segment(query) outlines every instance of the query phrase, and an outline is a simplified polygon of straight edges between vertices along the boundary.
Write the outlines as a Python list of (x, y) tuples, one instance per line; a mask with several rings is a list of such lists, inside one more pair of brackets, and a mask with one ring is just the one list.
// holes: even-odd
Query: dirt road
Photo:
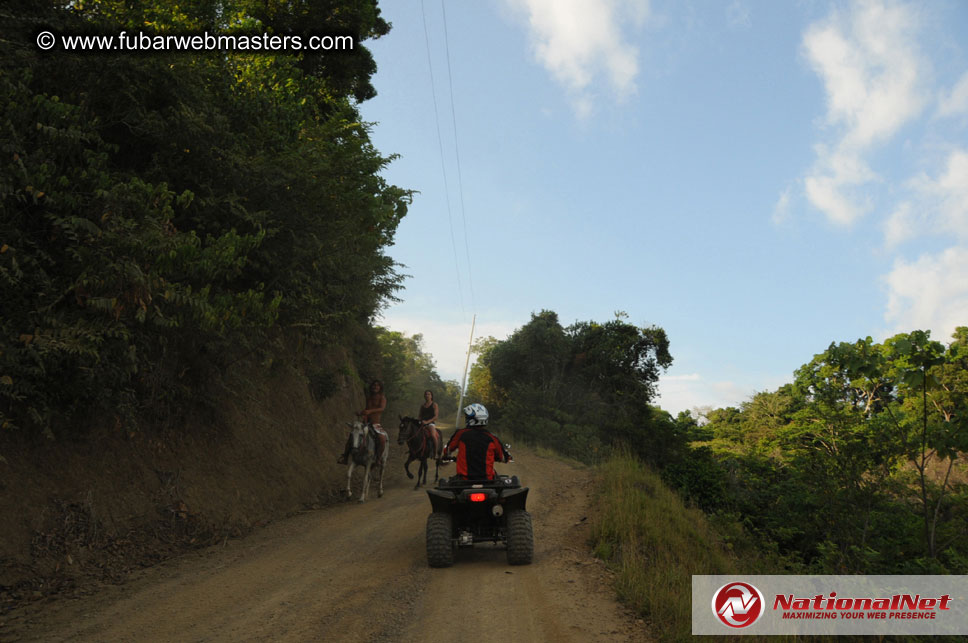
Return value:
[[(647, 631), (615, 601), (607, 572), (586, 552), (587, 524), (592, 502), (591, 473), (518, 447), (515, 451), (516, 462), (498, 469), (518, 475), (531, 489), (528, 502), (535, 528), (535, 557), (533, 565), (508, 567), (503, 548), (487, 545), (461, 550), (454, 568), (430, 569), (426, 564), (424, 530), (430, 502), (396, 471), (389, 482), (385, 496), (309, 512), (266, 527), (248, 537), (194, 553), (133, 575), (127, 583), (81, 599), (45, 599), (12, 616), (0, 639), (58, 641), (429, 641), (646, 641)], [(390, 464), (402, 470), (399, 450)]]

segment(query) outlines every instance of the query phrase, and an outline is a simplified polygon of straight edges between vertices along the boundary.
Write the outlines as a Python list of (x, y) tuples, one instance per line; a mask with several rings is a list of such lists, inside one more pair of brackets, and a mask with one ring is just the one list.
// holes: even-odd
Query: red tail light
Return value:
[(486, 500), (486, 493), (471, 493), (469, 497), (471, 502), (482, 502)]

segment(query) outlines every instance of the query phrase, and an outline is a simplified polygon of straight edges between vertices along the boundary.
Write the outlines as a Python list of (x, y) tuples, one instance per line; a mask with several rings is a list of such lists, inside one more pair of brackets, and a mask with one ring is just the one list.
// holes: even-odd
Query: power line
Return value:
[(445, 190), (445, 195), (447, 211), (455, 263), (455, 273), (458, 284), (458, 290), (462, 314), (466, 319), (463, 297), (463, 289), (460, 276), (460, 269), (456, 246), (450, 201), (449, 188), (443, 149), (438, 106), (436, 96), (436, 86), (434, 78), (424, 0), (421, 0), (421, 7), (429, 72), (430, 70), (431, 89), (440, 157)]
[(447, 27), (447, 20), (444, 0), (440, 0), (443, 17), (444, 34), (449, 86), (455, 149), (456, 162), (458, 177), (458, 188), (460, 203), (464, 237), (465, 252), (467, 260), (468, 278), (472, 304), (476, 300), (474, 291), (471, 264), (471, 255), (469, 251), (466, 216), (462, 183), (462, 176), (457, 128), (450, 54), (449, 49), (449, 39)]
[[(476, 301), (473, 284), (472, 269), (467, 230), (466, 211), (463, 190), (462, 170), (461, 166), (451, 61), (449, 46), (446, 11), (443, 0), (441, 0), (444, 36), (451, 110), (458, 181), (458, 191), (460, 205), (470, 293), (473, 308)], [(459, 267), (450, 206), (449, 189), (447, 185), (439, 115), (436, 97), (436, 87), (434, 83), (424, 1), (421, 0), (422, 12), (429, 67), (431, 71), (431, 78), (434, 102), (434, 107), (442, 169), (445, 179), (445, 187), (448, 191), (447, 195), (448, 217), (451, 224), (451, 237), (458, 274), (458, 283), (460, 287)], [(459, 426), (460, 409), (466, 389), (467, 371), (471, 354), (476, 318), (475, 312), (472, 322), (462, 381), (460, 386), (461, 394), (455, 424)], [(462, 290), (461, 292), (461, 308), (464, 313)]]

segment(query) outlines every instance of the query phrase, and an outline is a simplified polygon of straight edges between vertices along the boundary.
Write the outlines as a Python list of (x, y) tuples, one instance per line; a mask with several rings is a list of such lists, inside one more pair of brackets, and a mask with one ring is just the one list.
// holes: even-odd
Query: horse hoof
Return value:
[(408, 472), (407, 475), (409, 479), (413, 479), (414, 477), (414, 475)]

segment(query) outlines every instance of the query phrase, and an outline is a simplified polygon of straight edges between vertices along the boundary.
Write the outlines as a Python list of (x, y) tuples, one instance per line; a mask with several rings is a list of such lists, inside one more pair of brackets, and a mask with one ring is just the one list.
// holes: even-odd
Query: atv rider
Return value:
[(510, 462), (510, 456), (499, 439), (487, 430), (488, 413), (485, 407), (477, 402), (468, 406), (463, 410), (466, 420), (466, 428), (457, 430), (451, 438), (443, 451), (444, 458), (451, 452), (457, 450), (456, 468), (457, 478), (468, 480), (493, 480), (496, 474), (493, 465), (495, 461), (502, 462)]

